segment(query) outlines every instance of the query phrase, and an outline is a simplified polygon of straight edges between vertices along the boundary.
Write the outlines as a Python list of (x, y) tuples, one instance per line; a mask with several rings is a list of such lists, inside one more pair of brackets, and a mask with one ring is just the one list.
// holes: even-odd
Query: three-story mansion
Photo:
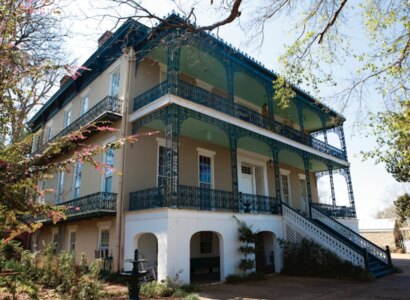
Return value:
[[(116, 169), (103, 174), (86, 164), (76, 163), (71, 173), (60, 172), (51, 179), (39, 183), (41, 189), (53, 189), (55, 193), (49, 193), (39, 200), (66, 206), (68, 219), (55, 225), (45, 221), (45, 226), (33, 236), (33, 246), (40, 250), (46, 242), (55, 242), (58, 249), (85, 253), (88, 258), (112, 256), (113, 271), (132, 268), (128, 261), (136, 247), (160, 279), (180, 273), (180, 278), (186, 282), (204, 279), (223, 280), (227, 275), (239, 272), (240, 255), (237, 225), (233, 215), (258, 230), (258, 251), (255, 258), (257, 270), (280, 272), (282, 260), (278, 239), (299, 240), (309, 238), (332, 250), (342, 258), (369, 269), (377, 275), (387, 272), (388, 256), (385, 251), (373, 245), (358, 235), (354, 199), (343, 130), (343, 117), (295, 87), (296, 95), (286, 112), (281, 111), (273, 99), (274, 91), (272, 83), (276, 76), (253, 59), (215, 37), (204, 32), (194, 35), (159, 24), (156, 28), (150, 28), (129, 19), (113, 34), (107, 33), (102, 36), (99, 47), (83, 65), (92, 70), (83, 72), (79, 79), (63, 81), (60, 89), (28, 123), (34, 132), (38, 132), (33, 144), (33, 154), (43, 151), (53, 140), (92, 122), (109, 120), (118, 131), (92, 134), (87, 140), (87, 144), (103, 144), (127, 135), (139, 134), (138, 141), (116, 150), (111, 149), (97, 158)], [(346, 181), (350, 206), (337, 206), (333, 178), (334, 173), (342, 174)], [(332, 204), (319, 203), (317, 179), (325, 174), (330, 178)], [(336, 133), (340, 140), (340, 148), (328, 144), (328, 132)], [(178, 22), (179, 17), (171, 14), (167, 21)]]

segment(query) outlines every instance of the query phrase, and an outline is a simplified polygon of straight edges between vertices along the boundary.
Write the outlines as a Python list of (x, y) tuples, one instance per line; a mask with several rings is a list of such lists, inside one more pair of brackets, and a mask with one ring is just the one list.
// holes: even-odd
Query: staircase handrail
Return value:
[(331, 232), (320, 227), (311, 220), (307, 218), (292, 208), (288, 205), (282, 202), (282, 206), (286, 207), (285, 208), (284, 210), (282, 207), (282, 213), (285, 218), (285, 210), (286, 208), (298, 215), (307, 221), (311, 224), (318, 230), (324, 232), (324, 233), (329, 235), (350, 249), (354, 252), (358, 254), (358, 256), (362, 257), (363, 259), (363, 263), (362, 261), (361, 267), (365, 268), (366, 259), (364, 254), (364, 250), (363, 252), (358, 250), (347, 244), (347, 243)]
[[(324, 219), (328, 221), (328, 223), (322, 222), (332, 228), (334, 227), (328, 225), (329, 221), (333, 224), (344, 229), (345, 231), (349, 232), (350, 236), (346, 236), (339, 230), (335, 229), (337, 232), (358, 246), (366, 249), (368, 253), (381, 261), (386, 264), (388, 264), (388, 256), (385, 250), (378, 246), (354, 231), (352, 229), (328, 216), (322, 212), (318, 209), (312, 206), (311, 208), (312, 216), (316, 213)], [(351, 238), (353, 235), (354, 239)]]

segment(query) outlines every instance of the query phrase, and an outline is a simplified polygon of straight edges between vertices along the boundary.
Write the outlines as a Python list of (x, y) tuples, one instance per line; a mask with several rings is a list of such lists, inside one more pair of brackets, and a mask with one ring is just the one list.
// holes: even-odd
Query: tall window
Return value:
[(39, 195), (38, 197), (38, 201), (40, 204), (44, 204), (45, 200), (45, 197), (43, 193), (44, 193), (45, 186), (45, 182), (46, 181), (42, 180), (40, 182), (39, 180), (38, 187)]
[(108, 249), (109, 247), (109, 229), (102, 229), (100, 232), (100, 238), (99, 249)]
[(57, 249), (59, 246), (59, 236), (58, 232), (55, 232), (54, 231), (52, 240), (54, 248), (53, 251), (54, 255), (56, 253)]
[(62, 202), (63, 201), (64, 189), (65, 174), (64, 171), (60, 171), (58, 175), (57, 185), (56, 192), (56, 202), (57, 204)]
[(112, 192), (112, 184), (113, 174), (114, 158), (114, 151), (112, 148), (108, 148), (104, 156), (104, 163), (105, 163), (107, 167), (106, 166), (104, 174), (103, 191), (106, 192)]
[(159, 145), (158, 150), (158, 164), (157, 181), (158, 187), (166, 185), (165, 184), (165, 163), (166, 147)]
[(212, 188), (212, 170), (211, 157), (206, 156), (202, 155), (199, 155), (199, 183), (201, 188)]
[(213, 246), (212, 245), (213, 238), (213, 234), (212, 232), (204, 231), (205, 232), (200, 232), (200, 253), (203, 254), (211, 254)]
[(81, 115), (82, 115), (88, 111), (89, 105), (89, 96), (87, 95), (83, 97), (81, 101)]
[(68, 250), (71, 251), (75, 251), (76, 241), (76, 231), (71, 231), (69, 235), (69, 239)]
[(290, 186), (289, 173), (287, 172), (282, 173), (281, 171), (280, 177), (281, 181), (280, 182), (281, 186), (281, 190), (282, 202), (291, 206), (290, 195)]
[(74, 178), (73, 193), (73, 198), (78, 198), (80, 195), (81, 177), (82, 173), (82, 164), (79, 162), (77, 162), (75, 168)]
[(44, 135), (44, 143), (48, 142), (51, 138), (51, 126), (50, 128), (49, 126), (45, 128)]
[(69, 125), (71, 124), (71, 120), (72, 114), (71, 110), (67, 110), (69, 111), (65, 111), (64, 116), (64, 122), (63, 127), (65, 128)]
[(110, 96), (112, 96), (118, 98), (119, 94), (120, 80), (120, 70), (118, 69), (111, 74), (110, 85)]

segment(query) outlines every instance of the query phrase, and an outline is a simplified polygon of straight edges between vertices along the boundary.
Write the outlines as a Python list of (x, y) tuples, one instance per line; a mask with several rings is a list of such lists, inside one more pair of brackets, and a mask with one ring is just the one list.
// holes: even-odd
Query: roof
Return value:
[(359, 231), (362, 232), (370, 232), (368, 231), (377, 232), (383, 232), (394, 231), (396, 220), (394, 219), (365, 219), (363, 220), (359, 220)]
[[(125, 46), (124, 42), (120, 43), (118, 42), (125, 37), (130, 41), (126, 44), (135, 46), (147, 40), (149, 32), (155, 28), (149, 28), (142, 24), (129, 18), (102, 46), (97, 49), (83, 65), (93, 71), (81, 72), (83, 76), (76, 80), (69, 79), (41, 108), (28, 122), (28, 126), (35, 132), (42, 124), (48, 120), (77, 94), (81, 90), (89, 83), (106, 69), (110, 64), (103, 60), (107, 55), (107, 53), (111, 53), (109, 61), (113, 62), (112, 57), (115, 57), (114, 53), (121, 55), (121, 48)], [(270, 70), (250, 56), (242, 52), (213, 34), (204, 32), (204, 34), (218, 43), (222, 46), (229, 49), (229, 52), (257, 69), (266, 76), (268, 76), (273, 79), (278, 76), (274, 71)], [(320, 108), (328, 111), (343, 122), (346, 119), (340, 114), (328, 107), (311, 96), (305, 91), (294, 85), (292, 85), (298, 95)], [(172, 13), (167, 18), (168, 20), (183, 21), (181, 17)], [(137, 28), (133, 33), (131, 38), (128, 32), (131, 28)], [(155, 27), (157, 28), (161, 27), (161, 23)]]

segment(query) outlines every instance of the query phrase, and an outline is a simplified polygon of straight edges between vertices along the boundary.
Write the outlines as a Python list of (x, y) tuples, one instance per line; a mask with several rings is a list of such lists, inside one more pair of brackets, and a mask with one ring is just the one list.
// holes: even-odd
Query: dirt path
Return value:
[(403, 273), (399, 274), (395, 274), (370, 282), (356, 282), (341, 280), (310, 278), (279, 276), (272, 277), (265, 281), (253, 282), (241, 285), (230, 285), (224, 284), (206, 287), (203, 288), (199, 295), (203, 300), (217, 299), (222, 300), (235, 299), (239, 300), (274, 299), (359, 299), (410, 299), (410, 254), (393, 254), (393, 260), (394, 264), (402, 269)]

